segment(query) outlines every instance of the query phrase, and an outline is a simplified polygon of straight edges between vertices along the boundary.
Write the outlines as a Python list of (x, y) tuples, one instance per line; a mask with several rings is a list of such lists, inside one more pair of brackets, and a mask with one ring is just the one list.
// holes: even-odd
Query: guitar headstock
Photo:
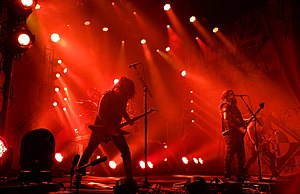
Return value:
[(261, 109), (263, 109), (265, 104), (264, 102), (261, 102), (259, 105)]

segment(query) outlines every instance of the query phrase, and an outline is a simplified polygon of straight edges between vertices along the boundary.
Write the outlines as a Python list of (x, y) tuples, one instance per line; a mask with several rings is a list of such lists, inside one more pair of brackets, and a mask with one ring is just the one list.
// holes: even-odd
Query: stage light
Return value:
[(141, 42), (141, 44), (146, 44), (146, 39), (142, 39)]
[(53, 102), (53, 106), (55, 107), (59, 104), (57, 102)]
[(60, 153), (56, 153), (55, 156), (56, 161), (58, 162), (62, 162), (63, 158), (63, 155)]
[(107, 32), (109, 29), (107, 27), (103, 27), (102, 30), (103, 32)]
[(188, 76), (187, 75), (187, 74), (186, 70), (182, 70), (181, 72), (181, 76), (184, 77)]
[(192, 23), (196, 21), (196, 17), (195, 16), (191, 16), (190, 19), (191, 24)]
[(197, 158), (193, 157), (193, 160), (195, 164), (198, 164), (199, 162)]
[(60, 91), (59, 87), (55, 87), (54, 90), (56, 93)]
[(5, 140), (5, 139), (0, 136), (0, 159), (2, 157), (5, 152), (6, 152), (8, 148), (7, 149), (7, 144)]
[(171, 50), (170, 47), (166, 47), (165, 51), (168, 52)]
[(41, 9), (41, 5), (37, 3), (35, 7), (35, 10), (37, 10)]
[(167, 11), (169, 11), (171, 8), (170, 4), (165, 4), (164, 6), (164, 10)]
[(35, 36), (26, 28), (21, 26), (16, 26), (9, 30), (9, 33), (8, 38), (5, 42), (5, 48), (9, 49), (7, 50), (13, 53), (19, 54), (23, 53), (33, 46), (35, 40)]
[(62, 99), (65, 101), (69, 100), (65, 97)]
[(59, 73), (57, 73), (55, 74), (56, 78), (60, 78), (61, 76), (61, 74)]
[(182, 161), (184, 164), (188, 164), (189, 162), (188, 158), (186, 157), (182, 157)]
[(68, 88), (66, 87), (64, 87), (64, 91), (68, 91)]
[(66, 111), (68, 109), (65, 107), (63, 107), (63, 111)]
[(198, 158), (200, 164), (203, 164), (204, 162), (205, 161), (201, 158)]
[(68, 68), (64, 68), (63, 71), (63, 73), (67, 73), (68, 72)]
[(147, 164), (149, 168), (153, 169), (154, 166), (152, 162), (150, 161), (148, 161)]
[(30, 42), (30, 36), (29, 38), (28, 34), (22, 34), (24, 33), (20, 34), (18, 37), (18, 40), (19, 44), (23, 46), (27, 46)]
[(84, 24), (86, 26), (88, 26), (92, 23), (89, 21), (85, 21)]
[[(12, 16), (18, 17), (22, 17), (22, 19), (26, 20), (29, 15), (31, 14), (37, 3), (37, 0), (5, 0), (7, 1), (7, 5), (9, 14), (14, 15)], [(14, 18), (16, 19), (18, 18)]]
[(217, 28), (219, 27), (215, 27), (213, 30), (214, 33), (217, 33), (219, 29)]
[(114, 85), (118, 83), (119, 81), (119, 79), (114, 79), (113, 84), (114, 82)]
[(142, 169), (145, 169), (145, 162), (144, 161), (140, 161), (139, 164)]
[(114, 161), (109, 161), (109, 164), (110, 168), (115, 169), (116, 169), (117, 165), (118, 164)]
[(57, 33), (52, 33), (50, 36), (50, 40), (54, 43), (56, 43), (60, 41), (60, 39), (61, 39), (59, 34)]

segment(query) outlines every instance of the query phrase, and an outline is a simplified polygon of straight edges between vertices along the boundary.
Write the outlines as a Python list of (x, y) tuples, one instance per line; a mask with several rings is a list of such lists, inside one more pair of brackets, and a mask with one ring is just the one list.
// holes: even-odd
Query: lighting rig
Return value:
[(0, 137), (4, 134), (8, 104), (10, 89), (10, 83), (12, 75), (12, 66), (14, 59), (19, 59), (21, 55), (25, 53), (29, 48), (33, 46), (35, 39), (35, 37), (30, 31), (27, 27), (26, 22), (28, 18), (32, 13), (37, 3), (37, 0), (5, 0), (0, 2), (0, 42), (1, 62), (0, 73), (5, 76), (4, 82), (1, 87), (2, 101), (2, 105), (0, 115)]

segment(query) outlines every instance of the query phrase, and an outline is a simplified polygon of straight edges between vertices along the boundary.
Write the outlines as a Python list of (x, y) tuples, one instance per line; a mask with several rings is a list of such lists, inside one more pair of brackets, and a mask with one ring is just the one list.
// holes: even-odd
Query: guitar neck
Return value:
[[(133, 120), (131, 121), (135, 121), (145, 116), (146, 115), (147, 115), (153, 111), (149, 111), (149, 112), (139, 115), (131, 119)], [(129, 124), (129, 123), (130, 122), (126, 121), (120, 124), (120, 128), (121, 128)]]

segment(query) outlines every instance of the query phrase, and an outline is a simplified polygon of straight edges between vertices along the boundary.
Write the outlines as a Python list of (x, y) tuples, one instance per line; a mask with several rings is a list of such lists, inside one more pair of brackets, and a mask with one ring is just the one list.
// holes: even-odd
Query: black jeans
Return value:
[(231, 177), (232, 172), (231, 170), (231, 166), (235, 156), (236, 156), (237, 172), (238, 173), (237, 176), (239, 177), (243, 177), (244, 175), (245, 152), (244, 145), (244, 138), (242, 135), (230, 134), (231, 135), (227, 135), (224, 137), (226, 148), (225, 152), (224, 165), (224, 173), (225, 177)]
[[(132, 172), (131, 155), (129, 147), (124, 136), (112, 136), (111, 139), (119, 151), (120, 151), (123, 162), (126, 178), (131, 178), (133, 177)], [(100, 143), (103, 141), (104, 135), (100, 133), (92, 132), (87, 146), (83, 153), (78, 166), (80, 167), (81, 166), (87, 164), (91, 156)]]

